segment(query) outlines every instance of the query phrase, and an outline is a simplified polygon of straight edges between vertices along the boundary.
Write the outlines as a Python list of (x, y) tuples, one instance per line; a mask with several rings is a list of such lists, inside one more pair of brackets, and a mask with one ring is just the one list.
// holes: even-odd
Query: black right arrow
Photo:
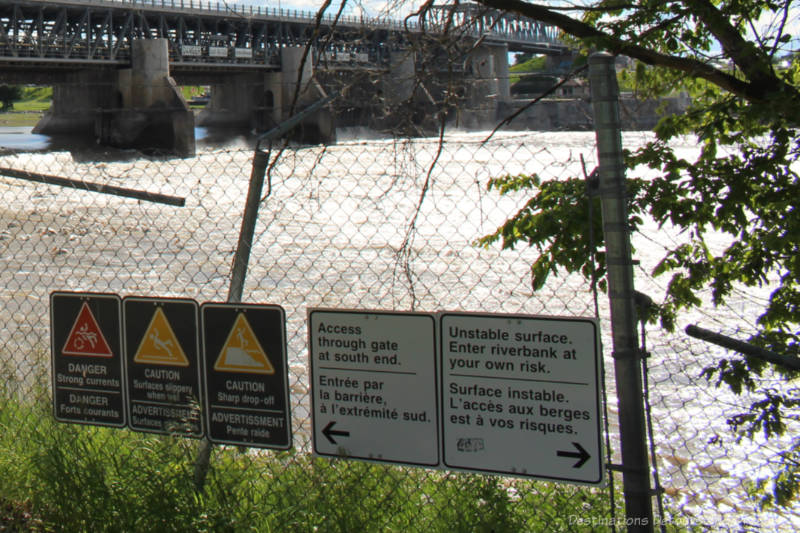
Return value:
[(589, 453), (577, 442), (572, 442), (573, 446), (578, 450), (577, 452), (563, 451), (557, 451), (557, 456), (562, 457), (566, 457), (575, 458), (579, 461), (573, 465), (573, 468), (580, 468), (590, 457)]
[(349, 437), (350, 433), (349, 431), (334, 430), (333, 427), (336, 423), (335, 421), (330, 421), (322, 431), (323, 435), (329, 440), (331, 444), (337, 444), (337, 443), (332, 436)]

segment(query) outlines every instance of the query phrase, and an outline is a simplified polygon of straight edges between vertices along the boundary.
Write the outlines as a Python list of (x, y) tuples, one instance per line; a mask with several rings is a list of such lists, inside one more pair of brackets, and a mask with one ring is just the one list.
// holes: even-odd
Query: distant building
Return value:
[(615, 56), (615, 69), (617, 72), (625, 70), (634, 69), (636, 61), (628, 56), (620, 55)]
[(587, 80), (579, 78), (572, 78), (563, 83), (555, 92), (553, 96), (560, 98), (588, 98), (590, 93), (589, 85)]

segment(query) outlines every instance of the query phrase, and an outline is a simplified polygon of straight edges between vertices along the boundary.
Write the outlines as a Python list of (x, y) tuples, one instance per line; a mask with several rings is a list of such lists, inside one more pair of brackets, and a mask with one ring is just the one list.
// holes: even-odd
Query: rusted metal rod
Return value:
[[(317, 111), (336, 97), (338, 92), (321, 99), (257, 138), (252, 165), (248, 192), (240, 230), (240, 234), (233, 263), (228, 298), (228, 303), (237, 303), (242, 301), (244, 287), (259, 209), (262, 198), (262, 191), (269, 162), (272, 143), (275, 139), (284, 136), (311, 114)], [(197, 492), (203, 492), (210, 464), (213, 445), (209, 439), (205, 438), (201, 442), (195, 463), (194, 480)], [(260, 148), (263, 141), (268, 143), (269, 149), (265, 152)], [(271, 194), (271, 182), (270, 180), (265, 198)]]
[(41, 174), (29, 171), (0, 167), (0, 175), (13, 178), (88, 191), (93, 192), (131, 198), (182, 207), (185, 205), (185, 198), (178, 197), (145, 191), (77, 180), (56, 176)]
[(712, 343), (727, 349), (749, 356), (755, 357), (762, 360), (794, 370), (800, 370), (800, 358), (791, 356), (783, 356), (776, 353), (740, 340), (735, 339), (694, 325), (688, 325), (685, 330), (687, 334), (697, 339)]

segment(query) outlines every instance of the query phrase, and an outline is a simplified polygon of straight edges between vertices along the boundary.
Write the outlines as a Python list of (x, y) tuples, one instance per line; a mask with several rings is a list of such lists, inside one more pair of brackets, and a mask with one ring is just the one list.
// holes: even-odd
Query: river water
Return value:
[(31, 127), (24, 126), (14, 127), (5, 126), (0, 128), (0, 147), (7, 150), (28, 151), (38, 151), (48, 149), (52, 141), (50, 137), (31, 133)]
[[(31, 133), (32, 127), (28, 126), (0, 126), (0, 149), (7, 151), (27, 151), (31, 152), (65, 150), (75, 152), (81, 158), (89, 157), (92, 152), (103, 154), (110, 152), (107, 148), (97, 147), (93, 140), (68, 136), (51, 136)], [(253, 136), (236, 131), (228, 130), (211, 130), (198, 126), (195, 130), (195, 137), (200, 149), (210, 146), (235, 145), (254, 142)]]
[[(540, 291), (531, 291), (529, 269), (536, 251), (474, 247), (475, 239), (494, 230), (526, 200), (522, 193), (502, 198), (486, 190), (487, 179), (509, 173), (538, 173), (546, 180), (582, 175), (581, 157), (591, 170), (595, 157), (593, 133), (506, 133), (483, 145), (487, 132), (454, 132), (440, 151), (436, 138), (401, 142), (362, 131), (342, 131), (337, 146), (287, 149), (273, 171), (271, 194), (263, 199), (246, 289), (248, 301), (279, 303), (286, 309), (296, 448), (307, 449), (309, 442), (306, 309), (312, 306), (377, 309), (455, 310), (593, 316), (592, 294), (579, 276), (558, 275)], [(7, 327), (0, 335), (0, 345), (46, 349), (48, 345), (47, 294), (60, 289), (191, 297), (203, 301), (225, 299), (252, 154), (252, 140), (198, 129), (198, 155), (189, 159), (160, 159), (88, 145), (67, 151), (60, 141), (30, 133), (30, 128), (0, 128), (0, 165), (185, 197), (186, 207), (177, 208), (0, 178), (4, 208), (0, 224), (0, 283)], [(660, 477), (671, 503), (699, 523), (735, 531), (759, 524), (766, 530), (795, 530), (800, 524), (794, 512), (758, 513), (747, 497), (748, 484), (770, 473), (770, 456), (781, 448), (774, 443), (744, 441), (736, 445), (724, 420), (747, 406), (749, 402), (698, 377), (702, 368), (729, 354), (651, 325), (647, 331), (652, 409)], [(751, 328), (769, 288), (739, 292), (727, 308), (698, 310), (681, 317), (679, 329), (690, 323), (742, 336)], [(637, 289), (659, 300), (667, 281), (648, 275), (667, 249), (685, 238), (676, 230), (649, 224), (635, 237)], [(613, 376), (607, 380), (612, 438), (617, 434)], [(650, 135), (633, 132), (622, 137), (627, 149), (643, 144)], [(676, 147), (688, 157), (698, 148), (690, 138)], [(611, 351), (606, 319), (604, 326), (605, 352)], [(600, 316), (609, 316), (604, 297), (600, 297)], [(763, 386), (782, 386), (779, 380), (766, 379)]]

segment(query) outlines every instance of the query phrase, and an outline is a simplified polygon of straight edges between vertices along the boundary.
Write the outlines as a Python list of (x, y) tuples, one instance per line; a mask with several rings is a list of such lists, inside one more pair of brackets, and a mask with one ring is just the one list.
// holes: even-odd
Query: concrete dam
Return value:
[[(0, 6), (0, 83), (53, 85), (53, 106), (35, 129), (39, 133), (95, 136), (98, 142), (115, 146), (159, 150), (188, 156), (193, 154), (195, 125), (240, 128), (258, 132), (267, 130), (333, 91), (341, 97), (303, 122), (300, 133), (307, 142), (332, 142), (337, 124), (399, 128), (410, 133), (462, 108), (478, 109), (482, 115), (494, 115), (500, 105), (512, 102), (508, 82), (508, 52), (525, 51), (555, 55), (569, 53), (553, 27), (470, 4), (434, 7), (416, 20), (394, 21), (187, 0), (13, 0)], [(210, 86), (210, 102), (196, 117), (178, 89), (180, 85)]]

